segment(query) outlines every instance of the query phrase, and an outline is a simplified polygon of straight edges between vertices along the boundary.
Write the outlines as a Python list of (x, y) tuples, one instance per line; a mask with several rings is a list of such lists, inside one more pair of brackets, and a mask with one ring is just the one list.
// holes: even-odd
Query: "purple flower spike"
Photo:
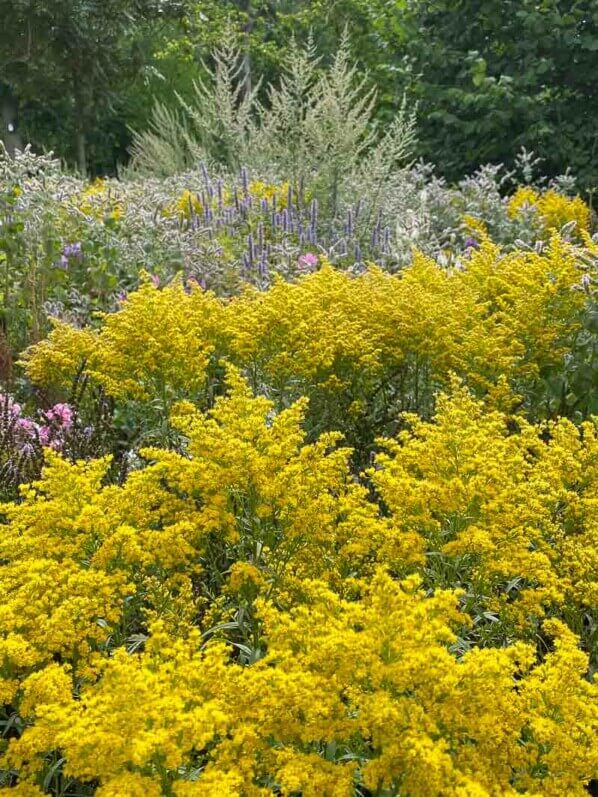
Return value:
[(465, 242), (465, 247), (466, 249), (471, 248), (477, 249), (481, 248), (479, 243), (476, 239), (472, 237), (468, 237)]
[(312, 227), (316, 228), (318, 221), (318, 203), (316, 198), (312, 199), (310, 219)]
[(347, 221), (345, 229), (347, 235), (350, 239), (353, 235), (354, 229), (353, 223), (354, 221), (353, 211), (350, 207), (347, 212)]
[(30, 443), (24, 443), (19, 452), (22, 457), (27, 458), (32, 457), (35, 452), (34, 446)]

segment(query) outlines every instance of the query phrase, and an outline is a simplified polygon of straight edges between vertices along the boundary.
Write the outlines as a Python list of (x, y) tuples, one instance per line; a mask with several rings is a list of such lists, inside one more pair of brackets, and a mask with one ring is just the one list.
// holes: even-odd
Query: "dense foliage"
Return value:
[[(11, 0), (0, 4), (1, 33), (0, 44), (1, 80), (23, 107), (25, 137), (46, 149), (55, 149), (60, 156), (70, 158), (84, 174), (88, 166), (88, 147), (92, 149), (92, 163), (96, 169), (113, 168), (114, 152), (126, 146), (127, 91), (148, 59), (147, 49), (155, 44), (150, 32), (170, 18), (180, 16), (184, 6), (177, 0), (58, 0), (42, 4), (28, 0)], [(102, 140), (101, 135), (106, 117), (113, 119), (108, 142)]]
[(42, 4), (28, 0), (0, 1), (0, 99), (9, 93), (20, 114), (22, 141), (32, 141), (39, 150), (53, 149), (58, 156), (98, 174), (114, 173), (117, 163), (125, 163), (131, 139), (130, 129), (148, 130), (154, 97), (172, 110), (177, 106), (175, 92), (187, 101), (194, 99), (193, 82), (205, 77), (213, 47), (232, 33), (242, 53), (239, 77), (244, 91), (258, 90), (259, 100), (268, 105), (268, 85), (276, 84), (295, 59), (294, 40), (305, 45), (311, 32), (323, 67), (333, 61), (347, 26), (351, 54), (377, 88), (376, 118), (385, 124), (392, 119), (406, 93), (411, 107), (418, 108), (418, 156), (437, 164), (441, 174), (454, 182), (484, 163), (510, 163), (521, 145), (541, 156), (550, 177), (572, 168), (586, 192), (596, 188), (597, 107), (594, 76), (598, 37), (598, 14), (594, 0), (520, 0), (490, 4), (472, 0), (335, 0), (331, 2), (296, 0), (188, 0), (107, 2), (103, 0), (48, 0)]
[(407, 49), (413, 96), (420, 100), (422, 155), (441, 164), (446, 176), (454, 179), (481, 162), (508, 162), (512, 151), (523, 145), (545, 157), (548, 170), (553, 174), (569, 166), (580, 178), (586, 189), (595, 189), (598, 182), (596, 159), (598, 143), (594, 113), (598, 111), (596, 88), (593, 77), (598, 49), (598, 8), (593, 0), (541, 0), (508, 0), (498, 3), (485, 3), (478, 0), (427, 0), (414, 3)]
[[(486, 167), (451, 189), (424, 166), (400, 167), (384, 137), (351, 161), (352, 142), (343, 172), (283, 173), (286, 157), (259, 173), (198, 168), (173, 176), (87, 182), (64, 174), (56, 162), (26, 153), (1, 160), (2, 392), (0, 399), (0, 785), (16, 795), (127, 797), (154, 795), (379, 797), (584, 795), (598, 774), (598, 521), (597, 336), (598, 247), (592, 213), (567, 180), (537, 180), (524, 154), (517, 175)], [(395, 147), (413, 140), (407, 116)]]

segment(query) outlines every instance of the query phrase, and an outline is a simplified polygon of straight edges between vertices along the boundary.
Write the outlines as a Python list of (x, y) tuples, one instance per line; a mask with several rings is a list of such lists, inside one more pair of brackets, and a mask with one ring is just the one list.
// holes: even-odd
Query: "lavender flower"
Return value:
[(350, 239), (353, 235), (354, 229), (354, 221), (353, 210), (349, 207), (347, 214), (347, 221), (345, 229), (347, 235)]
[(255, 250), (253, 238), (252, 234), (247, 235), (248, 260), (248, 268), (253, 269), (254, 262)]
[(211, 184), (208, 171), (205, 163), (203, 162), (204, 161), (200, 162), (200, 170), (206, 187), (209, 187)]
[(82, 256), (82, 246), (80, 242), (76, 242), (71, 244), (66, 244), (63, 249), (63, 256), (67, 258), (78, 258)]
[(29, 459), (35, 454), (35, 450), (34, 446), (30, 443), (26, 442), (21, 447), (18, 452), (21, 457)]
[(384, 230), (384, 236), (383, 251), (386, 255), (390, 253), (390, 229), (387, 225)]
[(241, 171), (241, 178), (243, 190), (245, 197), (249, 196), (249, 184), (248, 171), (246, 167), (243, 167)]

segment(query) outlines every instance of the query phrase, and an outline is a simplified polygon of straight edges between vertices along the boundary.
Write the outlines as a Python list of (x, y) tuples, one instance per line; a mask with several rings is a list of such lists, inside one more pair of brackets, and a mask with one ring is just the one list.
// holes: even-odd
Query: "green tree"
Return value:
[(419, 103), (421, 155), (437, 163), (443, 173), (454, 180), (484, 162), (509, 162), (522, 145), (544, 158), (544, 171), (554, 175), (570, 166), (587, 189), (598, 183), (598, 85), (595, 78), (598, 65), (598, 5), (595, 0), (504, 0), (495, 3), (482, 0), (413, 0), (406, 15), (402, 2), (396, 6), (409, 33), (394, 51), (404, 80)]
[(59, 133), (59, 141), (70, 137), (71, 147), (59, 147), (59, 155), (74, 155), (80, 171), (86, 172), (88, 167), (87, 149), (92, 131), (97, 130), (105, 119), (118, 113), (120, 95), (148, 60), (148, 38), (155, 28), (181, 16), (184, 10), (184, 0), (47, 0), (41, 3), (36, 0), (0, 0), (0, 18), (3, 22), (0, 38), (0, 75), (22, 105), (37, 110), (38, 116), (47, 116), (46, 125)]

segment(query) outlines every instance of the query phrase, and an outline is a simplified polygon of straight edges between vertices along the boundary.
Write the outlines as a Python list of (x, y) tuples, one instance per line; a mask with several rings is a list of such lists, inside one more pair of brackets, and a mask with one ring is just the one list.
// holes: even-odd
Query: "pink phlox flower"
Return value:
[(46, 414), (47, 419), (50, 421), (54, 421), (67, 430), (72, 425), (73, 415), (72, 409), (68, 404), (60, 403), (53, 406)]
[(36, 432), (39, 433), (39, 427), (37, 423), (30, 418), (26, 417), (22, 417), (17, 420), (15, 425), (17, 429), (21, 432), (26, 436), (32, 438), (35, 436)]
[(44, 425), (39, 427), (39, 438), (41, 445), (46, 446), (49, 444), (51, 436), (51, 430), (49, 426)]
[(310, 271), (314, 270), (317, 266), (319, 261), (317, 255), (310, 252), (303, 255), (299, 256), (298, 261), (298, 270), (304, 272)]

